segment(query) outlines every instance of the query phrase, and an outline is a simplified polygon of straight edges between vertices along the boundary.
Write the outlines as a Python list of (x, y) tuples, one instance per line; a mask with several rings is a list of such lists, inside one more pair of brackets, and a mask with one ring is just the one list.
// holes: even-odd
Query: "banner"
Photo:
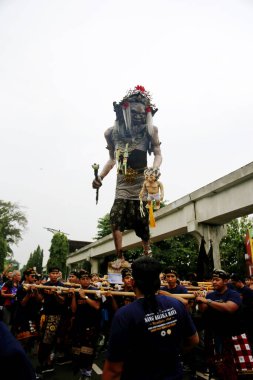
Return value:
[(247, 230), (245, 241), (247, 254), (248, 254), (249, 259), (253, 264), (253, 228), (251, 228)]

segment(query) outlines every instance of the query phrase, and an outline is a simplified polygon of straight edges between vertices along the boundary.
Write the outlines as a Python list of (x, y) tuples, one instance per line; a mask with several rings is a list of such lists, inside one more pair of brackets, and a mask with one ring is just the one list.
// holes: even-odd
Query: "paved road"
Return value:
[[(53, 372), (44, 374), (41, 378), (43, 380), (79, 380), (81, 374), (73, 374), (72, 365), (70, 364), (63, 365), (55, 365), (55, 371)], [(98, 353), (93, 366), (93, 371), (92, 375), (91, 380), (101, 380), (102, 371), (105, 355), (104, 351)], [(192, 377), (188, 372), (184, 374), (183, 380), (218, 380), (214, 376), (209, 379), (209, 375), (199, 370), (198, 369), (196, 377)], [(244, 375), (240, 375), (239, 378), (241, 380), (246, 380), (253, 379), (253, 374), (246, 374)], [(37, 359), (37, 355), (31, 356), (31, 360), (35, 368), (38, 364)]]
[[(43, 380), (79, 380), (80, 376), (80, 374), (78, 374), (74, 375), (73, 373), (71, 364), (67, 364), (62, 366), (56, 365), (55, 367), (55, 371), (51, 373), (44, 374), (41, 378)], [(101, 380), (102, 369), (104, 360), (104, 353), (100, 353), (96, 359), (94, 364), (93, 367), (93, 373), (91, 379), (92, 380)], [(192, 379), (201, 380), (209, 380), (209, 379), (208, 375), (206, 375), (200, 372), (198, 372), (198, 376), (194, 378), (188, 374), (185, 374), (183, 380), (194, 380)], [(35, 363), (34, 359), (32, 363)], [(211, 379), (215, 380), (214, 378)]]
[[(55, 371), (50, 373), (46, 373), (42, 375), (41, 374), (41, 379), (46, 380), (79, 380), (80, 376), (79, 372), (78, 374), (73, 374), (72, 364), (58, 365), (56, 363), (55, 367)], [(96, 359), (94, 364), (93, 367), (93, 373), (91, 379), (92, 380), (101, 380), (102, 369), (104, 360), (104, 353), (100, 353)], [(35, 368), (38, 364), (36, 355), (35, 357), (31, 357), (31, 360)]]

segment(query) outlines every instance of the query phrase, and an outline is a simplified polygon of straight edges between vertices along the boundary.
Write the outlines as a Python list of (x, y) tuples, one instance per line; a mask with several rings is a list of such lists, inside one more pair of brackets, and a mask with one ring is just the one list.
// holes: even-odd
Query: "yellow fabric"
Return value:
[(149, 223), (150, 227), (155, 227), (156, 225), (155, 219), (153, 211), (153, 207), (154, 206), (150, 205), (149, 210)]

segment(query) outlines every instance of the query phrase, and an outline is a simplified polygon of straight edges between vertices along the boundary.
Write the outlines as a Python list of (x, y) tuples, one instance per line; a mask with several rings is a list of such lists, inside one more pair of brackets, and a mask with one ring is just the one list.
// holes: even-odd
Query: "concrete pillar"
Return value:
[(95, 258), (90, 258), (91, 268), (91, 273), (98, 273), (99, 265), (99, 259)]
[(210, 242), (212, 242), (213, 248), (214, 267), (218, 269), (222, 268), (221, 267), (220, 252), (219, 248), (220, 242), (224, 236), (226, 236), (227, 232), (227, 228), (226, 225), (212, 225), (197, 223), (197, 221), (193, 221), (189, 222), (187, 227), (188, 233), (192, 234), (197, 240), (198, 240), (199, 246), (201, 241), (202, 235), (207, 244), (209, 244), (206, 248), (208, 254), (208, 251), (210, 246)]

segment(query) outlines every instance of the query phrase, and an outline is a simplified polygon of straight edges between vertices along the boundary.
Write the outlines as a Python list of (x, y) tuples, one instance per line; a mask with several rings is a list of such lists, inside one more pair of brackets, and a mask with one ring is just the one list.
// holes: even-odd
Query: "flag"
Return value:
[(200, 246), (198, 258), (197, 263), (197, 275), (198, 281), (202, 281), (208, 278), (208, 272), (209, 262), (208, 257), (206, 253), (205, 246), (205, 241), (203, 237), (202, 237)]
[(208, 255), (208, 264), (209, 274), (208, 272), (209, 276), (207, 277), (212, 278), (212, 274), (214, 267), (213, 251), (213, 247), (211, 239), (210, 242), (210, 246), (209, 251), (207, 257)]
[(246, 233), (245, 243), (246, 247), (246, 252), (247, 250), (248, 257), (251, 263), (253, 263), (253, 228), (249, 228)]

